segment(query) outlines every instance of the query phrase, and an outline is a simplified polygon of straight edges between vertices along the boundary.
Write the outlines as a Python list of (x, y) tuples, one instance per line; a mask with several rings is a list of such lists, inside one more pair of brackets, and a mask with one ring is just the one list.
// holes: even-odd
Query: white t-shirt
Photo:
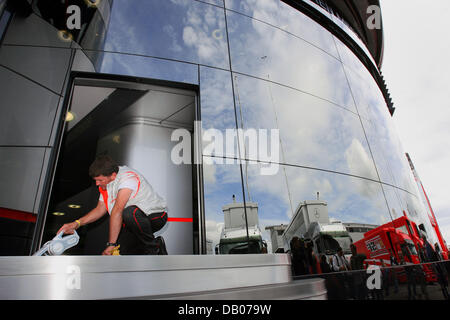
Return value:
[(156, 212), (167, 212), (167, 208), (165, 200), (154, 191), (152, 187), (142, 175), (136, 171), (125, 166), (120, 166), (116, 178), (107, 185), (107, 189), (104, 191), (99, 188), (100, 192), (99, 200), (105, 202), (106, 197), (106, 207), (110, 215), (110, 213), (114, 206), (117, 195), (119, 190), (125, 188), (133, 190), (128, 201), (125, 206), (125, 208), (135, 205), (147, 215)]

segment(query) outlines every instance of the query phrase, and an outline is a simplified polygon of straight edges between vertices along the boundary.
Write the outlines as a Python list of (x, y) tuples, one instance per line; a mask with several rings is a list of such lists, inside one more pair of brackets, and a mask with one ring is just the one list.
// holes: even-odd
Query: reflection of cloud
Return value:
[(217, 34), (224, 34), (225, 27), (223, 11), (213, 6), (207, 5), (193, 5), (189, 4), (186, 15), (183, 21), (185, 25), (183, 29), (183, 40), (186, 46), (192, 48), (196, 51), (200, 61), (203, 64), (218, 66), (228, 65), (227, 52), (227, 47), (224, 37), (218, 37)]
[(363, 147), (360, 141), (356, 139), (353, 139), (351, 144), (345, 152), (345, 155), (349, 169), (351, 174), (358, 176), (365, 177), (376, 177), (376, 172), (374, 171), (374, 167), (373, 162), (371, 158)]
[(213, 241), (212, 242), (212, 247), (213, 251), (215, 247), (220, 241), (220, 236), (224, 226), (224, 222), (218, 222), (211, 220), (206, 220), (206, 228), (207, 240)]
[(215, 174), (216, 173), (215, 166), (213, 165), (203, 164), (203, 172), (204, 182), (210, 184), (214, 184), (216, 183), (216, 179)]
[(279, 128), (282, 151), (279, 162), (324, 169), (354, 174), (349, 168), (344, 151), (351, 145), (359, 144), (361, 154), (366, 153), (365, 162), (366, 170), (360, 171), (362, 177), (377, 179), (374, 163), (370, 161), (369, 150), (359, 118), (354, 114), (325, 101), (300, 92), (295, 90), (264, 81), (244, 76), (238, 76), (235, 81), (236, 91), (239, 95), (237, 106), (238, 112), (243, 111), (244, 128), (263, 128), (268, 129)]
[(214, 128), (220, 130), (235, 128), (234, 108), (230, 72), (203, 67), (200, 69), (201, 94), (202, 118), (202, 128), (207, 129)]
[(178, 44), (177, 39), (177, 35), (173, 26), (171, 25), (165, 25), (163, 28), (163, 30), (167, 35), (170, 40), (171, 38), (171, 47), (169, 48), (175, 52), (182, 52), (182, 47)]
[[(239, 74), (235, 78), (236, 107), (240, 126), (240, 111), (242, 111), (244, 129), (252, 128), (279, 129), (283, 151), (281, 162), (289, 165), (280, 169), (277, 175), (268, 177), (260, 176), (257, 165), (248, 166), (248, 190), (244, 172), (244, 186), (254, 202), (258, 202), (260, 222), (278, 218), (280, 223), (288, 224), (294, 208), (302, 201), (316, 199), (316, 192), (320, 192), (320, 198), (328, 203), (330, 216), (346, 222), (355, 222), (381, 224), (388, 221), (389, 213), (380, 183), (345, 175), (349, 174), (373, 180), (378, 179), (365, 134), (351, 95), (342, 64), (335, 57), (336, 50), (331, 35), (315, 24), (299, 18), (298, 14), (288, 14), (294, 10), (280, 10), (280, 1), (228, 1), (228, 7), (280, 27), (280, 21), (288, 33), (266, 24), (233, 12), (227, 12), (233, 67), (235, 71), (265, 79), (269, 79), (284, 86)], [(213, 127), (221, 130), (235, 127), (232, 96), (229, 92), (230, 75), (226, 72), (214, 72), (201, 68), (202, 98), (202, 119), (206, 129)], [(382, 124), (368, 134), (370, 143), (380, 137), (385, 141), (391, 141), (394, 133), (388, 122), (387, 110), (381, 95), (372, 78), (364, 68), (357, 71), (367, 74), (352, 87), (354, 92), (361, 93), (356, 99), (362, 117), (372, 108), (377, 109), (373, 120)], [(212, 202), (217, 206), (221, 188), (231, 190), (231, 186), (240, 187), (240, 174), (232, 174), (233, 180), (226, 180), (226, 173), (217, 166), (214, 174), (215, 182)], [(189, 44), (194, 41), (201, 41), (202, 33), (209, 34), (208, 20), (202, 26), (196, 15), (192, 15), (185, 41)], [(404, 170), (398, 143), (394, 141), (375, 149), (394, 151), (383, 159), (387, 164), (393, 159), (393, 170)], [(316, 26), (325, 41), (313, 44), (330, 52), (328, 54), (300, 38), (310, 39), (307, 31), (303, 34), (301, 29), (310, 30), (305, 26)], [(396, 179), (403, 185), (407, 185), (409, 177), (407, 171), (396, 175)], [(344, 175), (317, 170), (304, 169), (295, 166), (301, 166), (339, 172)], [(370, 108), (363, 108), (371, 103)]]
[(396, 192), (399, 196), (397, 199), (391, 196), (387, 196), (388, 205), (395, 210), (396, 216), (401, 215), (403, 211), (407, 212), (409, 217), (426, 224), (428, 219), (425, 207), (418, 199), (419, 191), (415, 183), (394, 123), (388, 111), (383, 97), (380, 91), (373, 81), (370, 75), (356, 63), (351, 63), (351, 53), (339, 44), (339, 49), (348, 62), (349, 67), (346, 69), (362, 119), (367, 137), (377, 166), (381, 181), (391, 184), (417, 195), (417, 197), (400, 190)]
[(112, 9), (112, 17), (108, 30), (105, 48), (106, 50), (175, 59), (219, 67), (228, 68), (226, 37), (214, 37), (213, 32), (224, 35), (225, 26), (223, 10), (214, 6), (194, 1), (153, 1), (149, 0), (141, 3), (140, 10), (136, 11), (136, 6), (129, 1), (114, 2)]
[[(354, 107), (342, 67), (339, 61), (299, 38), (263, 23), (235, 13), (230, 13), (230, 45), (232, 54), (234, 70), (264, 78), (269, 74), (271, 80), (296, 88), (332, 101), (351, 110), (356, 111)], [(289, 50), (282, 50), (278, 48), (289, 48)], [(261, 56), (267, 56), (262, 61)]]

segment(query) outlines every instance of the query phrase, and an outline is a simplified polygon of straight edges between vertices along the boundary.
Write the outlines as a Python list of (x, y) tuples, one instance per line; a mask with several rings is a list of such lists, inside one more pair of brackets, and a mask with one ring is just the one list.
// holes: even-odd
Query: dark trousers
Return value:
[(119, 238), (120, 249), (120, 253), (125, 255), (128, 254), (158, 254), (161, 243), (154, 236), (154, 232), (156, 232), (163, 228), (167, 221), (168, 217), (166, 212), (153, 213), (148, 216), (137, 207), (135, 206), (130, 206), (123, 210), (122, 217), (124, 226), (121, 231)]

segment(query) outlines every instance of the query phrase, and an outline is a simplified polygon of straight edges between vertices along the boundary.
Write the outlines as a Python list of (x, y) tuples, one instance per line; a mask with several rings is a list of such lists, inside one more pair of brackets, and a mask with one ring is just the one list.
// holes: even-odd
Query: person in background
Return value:
[(348, 261), (347, 260), (344, 255), (343, 250), (340, 246), (337, 250), (337, 253), (332, 256), (332, 267), (333, 271), (337, 272), (342, 271), (349, 271), (351, 268)]
[(343, 299), (348, 299), (351, 294), (352, 288), (350, 276), (346, 273), (351, 270), (350, 265), (343, 253), (343, 250), (340, 246), (332, 257), (332, 262), (331, 266), (333, 271), (338, 273), (335, 278), (340, 282), (339, 288), (340, 286), (340, 291), (339, 296)]
[(385, 283), (386, 296), (389, 296), (389, 289), (391, 284), (393, 283), (394, 285), (394, 294), (397, 294), (399, 290), (397, 275), (398, 268), (396, 267), (399, 265), (391, 249), (389, 249), (390, 255), (390, 263), (391, 265), (389, 269), (388, 267), (388, 280), (386, 284)]
[(290, 243), (292, 262), (293, 272), (294, 276), (304, 275), (307, 274), (306, 261), (306, 256), (305, 251), (304, 242), (297, 237), (295, 236), (291, 239)]
[(356, 271), (364, 269), (364, 260), (367, 258), (365, 254), (358, 254), (356, 246), (352, 243), (350, 247), (351, 249), (352, 255), (350, 258), (350, 264), (351, 270), (356, 272), (352, 272), (353, 284), (353, 294), (355, 299), (362, 300), (366, 299), (365, 271)]
[(307, 243), (306, 241), (306, 263), (307, 261), (308, 272), (311, 274), (317, 274), (318, 272), (318, 261), (313, 251), (313, 246), (314, 246), (312, 241), (308, 241)]
[(320, 257), (320, 266), (322, 273), (328, 273), (332, 272), (331, 268), (328, 262), (327, 261), (327, 256), (324, 254), (323, 253)]

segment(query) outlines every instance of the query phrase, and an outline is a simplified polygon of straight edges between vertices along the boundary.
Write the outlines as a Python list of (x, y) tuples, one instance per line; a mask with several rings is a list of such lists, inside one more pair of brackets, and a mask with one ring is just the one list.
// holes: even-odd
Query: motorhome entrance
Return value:
[[(42, 243), (52, 239), (63, 224), (79, 218), (95, 207), (99, 198), (99, 192), (93, 180), (89, 177), (88, 168), (98, 154), (108, 154), (121, 165), (125, 165), (143, 174), (158, 194), (166, 200), (168, 206), (169, 220), (165, 227), (157, 233), (164, 237), (168, 254), (190, 254), (195, 253), (196, 218), (198, 214), (196, 207), (196, 175), (191, 164), (174, 164), (171, 160), (171, 151), (178, 142), (170, 140), (174, 129), (184, 128), (193, 134), (196, 111), (196, 92), (170, 87), (138, 83), (87, 79), (75, 79), (69, 106), (47, 213)], [(80, 243), (75, 247), (68, 250), (65, 254), (98, 255), (102, 253), (108, 240), (109, 215), (105, 215), (101, 220), (78, 229)]]

